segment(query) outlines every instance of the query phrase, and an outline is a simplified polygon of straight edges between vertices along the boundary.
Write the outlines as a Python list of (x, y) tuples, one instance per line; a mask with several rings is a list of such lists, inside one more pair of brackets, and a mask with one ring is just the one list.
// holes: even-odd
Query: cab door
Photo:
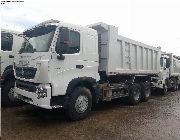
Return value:
[(57, 46), (59, 50), (58, 52), (60, 52), (59, 54), (63, 56), (64, 57), (63, 64), (64, 62), (63, 71), (63, 75), (65, 79), (69, 80), (79, 76), (82, 75), (84, 69), (85, 63), (83, 60), (82, 50), (81, 39), (81, 35), (80, 30), (74, 29), (65, 28), (66, 31), (61, 31), (60, 36), (60, 38), (58, 42), (59, 46)]
[(1, 54), (1, 74), (3, 73), (6, 67), (11, 66), (13, 65), (14, 55), (12, 50), (13, 44), (13, 35), (9, 33), (5, 32), (1, 32), (1, 51), (2, 49)]
[(162, 67), (161, 68), (163, 72), (163, 79), (165, 79), (169, 78), (169, 71), (170, 73), (169, 69), (170, 70), (168, 66), (167, 68), (167, 58), (161, 58), (162, 60), (161, 59), (162, 63)]
[(66, 27), (61, 27), (59, 30), (59, 35), (56, 44), (55, 51), (57, 55), (57, 57), (53, 60), (55, 65), (54, 66), (54, 71), (53, 76), (56, 72), (56, 76), (54, 76), (53, 80), (54, 80), (54, 85), (57, 87), (53, 89), (57, 90), (52, 93), (55, 95), (64, 95), (66, 92), (67, 87), (69, 83), (71, 80), (82, 76), (84, 72), (83, 72), (85, 67), (84, 67), (86, 62), (84, 60), (83, 62), (82, 53), (82, 47), (81, 34), (80, 30), (75, 29)]

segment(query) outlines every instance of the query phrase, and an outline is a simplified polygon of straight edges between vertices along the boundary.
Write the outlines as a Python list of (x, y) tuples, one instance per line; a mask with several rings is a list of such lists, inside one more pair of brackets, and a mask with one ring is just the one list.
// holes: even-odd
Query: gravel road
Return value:
[(86, 118), (82, 120), (78, 121), (72, 122), (66, 119), (65, 115), (63, 110), (47, 110), (39, 108), (29, 105), (7, 108), (1, 108), (2, 114), (2, 123), (1, 121), (2, 129), (2, 139), (5, 140), (121, 140), (165, 140), (180, 140), (180, 91), (176, 92), (169, 92), (166, 96), (152, 95), (150, 100), (147, 102), (143, 102), (135, 106), (129, 106), (122, 100), (115, 100), (111, 102), (106, 102), (99, 104), (93, 108), (92, 113)]

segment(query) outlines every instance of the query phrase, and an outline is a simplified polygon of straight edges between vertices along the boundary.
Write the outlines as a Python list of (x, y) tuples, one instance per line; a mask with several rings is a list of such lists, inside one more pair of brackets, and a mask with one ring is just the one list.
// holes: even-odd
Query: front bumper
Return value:
[(151, 82), (151, 88), (154, 89), (158, 88), (161, 89), (163, 88), (163, 84), (161, 83), (155, 82)]
[(50, 105), (51, 95), (51, 88), (50, 84), (40, 85), (36, 86), (32, 85), (28, 85), (31, 87), (34, 86), (36, 89), (36, 87), (40, 87), (43, 86), (43, 88), (47, 89), (47, 92), (46, 97), (44, 97), (38, 98), (38, 94), (35, 91), (31, 90), (33, 91), (29, 91), (25, 89), (17, 87), (15, 83), (15, 86), (14, 93), (17, 98), (24, 101), (25, 102), (30, 103), (28, 104), (32, 104), (39, 107), (47, 109), (51, 109), (54, 108)]

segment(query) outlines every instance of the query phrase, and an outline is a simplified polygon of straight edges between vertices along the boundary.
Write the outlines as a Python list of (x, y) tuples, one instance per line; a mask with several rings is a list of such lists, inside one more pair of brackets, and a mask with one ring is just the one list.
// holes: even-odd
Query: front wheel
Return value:
[(148, 83), (143, 83), (139, 84), (141, 85), (141, 100), (144, 102), (148, 101), (148, 100), (150, 97), (151, 93), (150, 84)]
[(167, 85), (164, 84), (163, 86), (163, 90), (162, 88), (161, 91), (162, 95), (166, 95), (168, 91)]
[(20, 101), (14, 97), (14, 86), (15, 82), (13, 81), (7, 81), (4, 86), (2, 92), (2, 105), (5, 106), (11, 106), (16, 105), (20, 103)]
[(178, 89), (178, 82), (177, 79), (174, 83), (174, 85), (172, 91), (177, 91)]
[(70, 120), (78, 120), (84, 118), (90, 113), (92, 105), (92, 96), (90, 90), (85, 87), (77, 87), (77, 89), (76, 87), (70, 96), (69, 103), (67, 107), (66, 113)]

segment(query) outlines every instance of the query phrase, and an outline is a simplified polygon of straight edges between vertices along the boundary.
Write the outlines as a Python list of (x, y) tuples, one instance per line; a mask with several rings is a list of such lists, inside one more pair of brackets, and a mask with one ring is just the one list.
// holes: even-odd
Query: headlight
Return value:
[(158, 80), (158, 84), (162, 84), (163, 83), (161, 79), (159, 82)]
[(47, 89), (46, 89), (42, 87), (37, 87), (36, 91), (37, 97), (38, 99), (42, 98), (47, 97)]

